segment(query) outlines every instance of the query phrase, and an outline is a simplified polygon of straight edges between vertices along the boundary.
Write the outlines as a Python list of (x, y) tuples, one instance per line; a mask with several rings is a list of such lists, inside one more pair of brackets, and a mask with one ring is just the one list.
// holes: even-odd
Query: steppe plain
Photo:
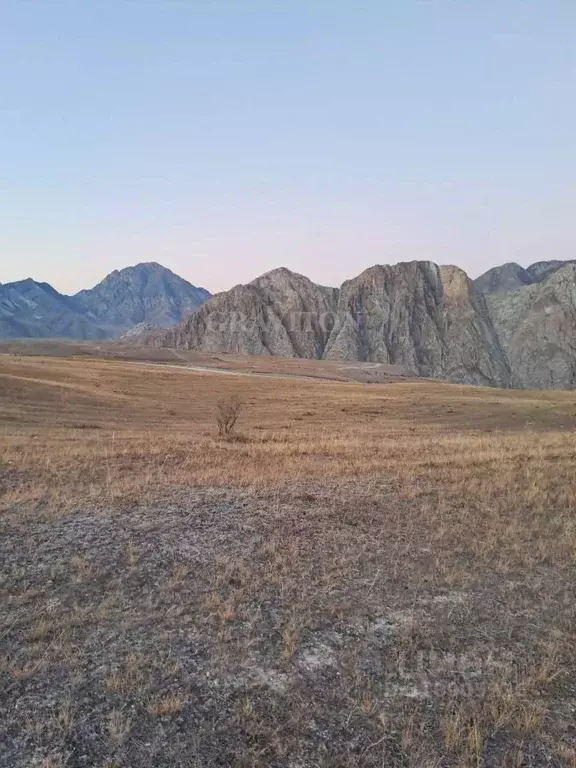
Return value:
[[(77, 345), (31, 346), (3, 345), (0, 361), (0, 765), (12, 767), (259, 766), (414, 766), (576, 766), (576, 475), (576, 393), (499, 390), (409, 379), (400, 371), (298, 361), (185, 355), (171, 361), (161, 350), (135, 351)], [(222, 438), (215, 427), (218, 405), (232, 397), (243, 403), (234, 433)]]

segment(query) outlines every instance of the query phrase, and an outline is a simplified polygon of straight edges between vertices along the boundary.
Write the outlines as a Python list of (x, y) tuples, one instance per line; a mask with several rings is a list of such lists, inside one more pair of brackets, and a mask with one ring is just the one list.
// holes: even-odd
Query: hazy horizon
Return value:
[(63, 0), (55, 4), (8, 3), (0, 11), (0, 64), (10, 76), (2, 86), (0, 128), (3, 156), (0, 166), (0, 283), (32, 277), (68, 294), (94, 285), (112, 270), (155, 260), (196, 285), (217, 293), (281, 265), (326, 285), (338, 285), (371, 265), (419, 259), (460, 266), (474, 278), (495, 264), (575, 258), (576, 107), (571, 97), (576, 85), (576, 5), (568, 0), (554, 0), (546, 5), (530, 0), (407, 0), (403, 4), (370, 0), (360, 6), (328, 1), (283, 3), (260, 0), (119, 3), (107, 0), (92, 5)]

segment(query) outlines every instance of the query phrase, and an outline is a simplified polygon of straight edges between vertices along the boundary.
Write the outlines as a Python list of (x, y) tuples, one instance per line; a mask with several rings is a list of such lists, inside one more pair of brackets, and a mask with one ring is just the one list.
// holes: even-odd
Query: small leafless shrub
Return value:
[(243, 406), (243, 401), (236, 395), (232, 395), (229, 399), (220, 401), (217, 406), (216, 418), (218, 430), (219, 437), (229, 437), (234, 434), (235, 428)]

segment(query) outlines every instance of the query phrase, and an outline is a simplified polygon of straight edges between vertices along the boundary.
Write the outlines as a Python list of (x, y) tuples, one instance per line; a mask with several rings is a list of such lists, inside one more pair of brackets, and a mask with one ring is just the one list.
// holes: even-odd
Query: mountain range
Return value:
[(453, 381), (502, 387), (572, 389), (576, 386), (576, 262), (538, 262), (525, 269), (514, 263), (494, 268), (473, 281), (460, 268), (421, 261), (371, 267), (336, 289), (315, 284), (307, 278), (281, 268), (215, 296), (182, 323), (163, 332), (148, 335), (145, 343), (210, 352), (276, 355), (339, 360), (366, 361), (399, 365), (409, 374)]
[(0, 338), (69, 338), (87, 340), (116, 338), (136, 327), (166, 327), (179, 323), (212, 296), (206, 289), (196, 287), (164, 267), (156, 263), (142, 263), (110, 274), (94, 288), (69, 296), (61, 294), (48, 284), (29, 279), (0, 285)]
[(0, 338), (34, 338), (111, 339), (127, 336), (140, 343), (218, 353), (257, 354), (394, 364), (412, 375), (502, 387), (570, 389), (576, 388), (576, 261), (542, 261), (525, 268), (512, 262), (491, 269), (473, 281), (457, 266), (438, 266), (426, 261), (373, 266), (337, 288), (325, 287), (282, 267), (213, 297), (157, 263), (147, 263), (113, 272), (95, 287), (67, 297), (48, 285), (31, 279), (0, 285)]

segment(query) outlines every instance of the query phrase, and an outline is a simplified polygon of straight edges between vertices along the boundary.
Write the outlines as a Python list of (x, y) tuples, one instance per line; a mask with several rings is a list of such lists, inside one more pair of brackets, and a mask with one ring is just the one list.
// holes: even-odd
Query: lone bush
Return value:
[(243, 402), (236, 394), (227, 399), (218, 403), (216, 417), (218, 429), (218, 435), (221, 437), (229, 437), (233, 435), (241, 411), (243, 406)]

